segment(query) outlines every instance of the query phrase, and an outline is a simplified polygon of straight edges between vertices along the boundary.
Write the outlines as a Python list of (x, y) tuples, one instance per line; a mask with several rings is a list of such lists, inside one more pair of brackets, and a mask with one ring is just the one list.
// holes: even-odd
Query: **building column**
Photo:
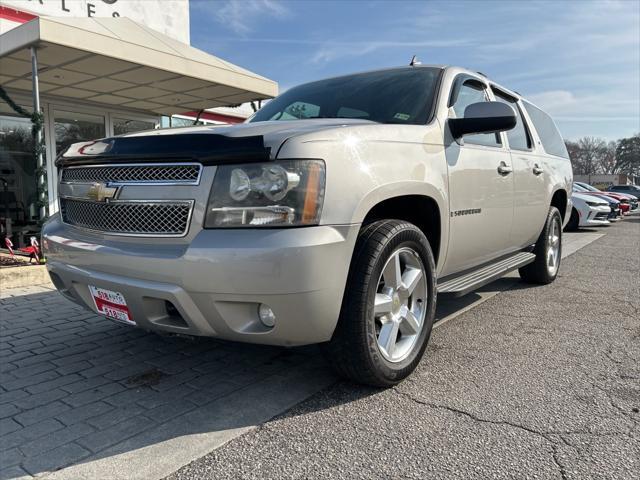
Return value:
[[(39, 216), (41, 220), (45, 219), (47, 215), (47, 208), (45, 205), (45, 193), (47, 189), (45, 174), (44, 175), (45, 159), (43, 150), (38, 148), (37, 157), (37, 167), (39, 172), (37, 177), (38, 199), (40, 203), (39, 212)], [(32, 77), (33, 112), (42, 113), (40, 105), (39, 78), (38, 70), (37, 51), (35, 45), (30, 48), (31, 55)], [(43, 134), (44, 122), (42, 126), (38, 131), (35, 139), (37, 147), (43, 144)]]

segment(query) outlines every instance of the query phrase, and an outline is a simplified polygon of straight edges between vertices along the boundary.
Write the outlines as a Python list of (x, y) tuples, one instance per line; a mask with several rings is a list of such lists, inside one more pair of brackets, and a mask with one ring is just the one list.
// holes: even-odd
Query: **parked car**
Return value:
[(620, 209), (620, 202), (609, 196), (605, 195), (599, 195), (575, 183), (573, 185), (573, 193), (582, 193), (603, 200), (609, 204), (610, 210), (609, 215), (607, 219), (611, 222), (616, 222), (620, 220), (622, 215), (622, 211)]
[(640, 199), (640, 186), (636, 185), (611, 185), (607, 190), (611, 192), (619, 193), (623, 193), (625, 194), (634, 196), (637, 200)]
[(623, 213), (627, 213), (639, 209), (638, 200), (635, 196), (624, 193), (618, 192), (602, 191), (591, 185), (583, 182), (575, 182), (575, 183), (589, 191), (600, 195), (604, 195), (615, 198), (620, 201), (623, 208)]
[(570, 219), (565, 228), (567, 231), (576, 230), (580, 227), (593, 227), (610, 225), (608, 218), (611, 210), (609, 205), (604, 199), (600, 199), (593, 195), (577, 192), (573, 192), (571, 199), (572, 199), (573, 207)]
[(60, 211), (45, 224), (43, 234), (51, 279), (63, 295), (105, 316), (149, 330), (285, 346), (321, 343), (337, 372), (356, 381), (379, 386), (395, 385), (414, 370), (425, 350), (433, 325), (437, 295), (464, 295), (516, 268), (525, 282), (547, 284), (555, 280), (561, 262), (562, 228), (571, 214), (572, 169), (562, 137), (550, 117), (527, 100), (478, 73), (457, 67), (415, 66), (355, 74), (318, 81), (292, 88), (268, 103), (243, 125), (153, 131), (74, 144), (58, 158)]

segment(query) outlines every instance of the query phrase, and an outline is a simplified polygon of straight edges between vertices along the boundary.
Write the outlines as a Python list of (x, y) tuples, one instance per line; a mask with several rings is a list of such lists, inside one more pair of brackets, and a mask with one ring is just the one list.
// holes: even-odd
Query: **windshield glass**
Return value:
[(426, 124), (435, 95), (436, 85), (441, 69), (430, 67), (414, 67), (364, 73), (328, 79), (302, 85), (292, 88), (265, 105), (249, 122), (255, 122), (275, 120), (283, 121), (319, 118), (347, 118), (368, 120), (381, 123), (410, 124)]

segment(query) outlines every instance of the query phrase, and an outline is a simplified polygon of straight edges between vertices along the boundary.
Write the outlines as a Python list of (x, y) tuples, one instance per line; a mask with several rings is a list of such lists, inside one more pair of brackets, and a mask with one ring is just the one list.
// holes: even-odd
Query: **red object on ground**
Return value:
[(39, 244), (35, 236), (32, 236), (30, 240), (31, 240), (31, 246), (29, 247), (19, 249), (21, 252), (28, 253), (30, 258), (30, 264), (31, 260), (35, 259), (38, 264), (40, 263), (40, 257), (39, 259), (40, 253)]

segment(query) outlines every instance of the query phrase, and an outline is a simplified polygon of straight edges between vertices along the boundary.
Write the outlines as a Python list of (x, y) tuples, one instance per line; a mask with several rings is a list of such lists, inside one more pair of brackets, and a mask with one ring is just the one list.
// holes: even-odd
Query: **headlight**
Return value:
[(607, 204), (596, 202), (594, 202), (586, 201), (587, 205), (594, 207), (604, 206)]
[(294, 226), (313, 225), (319, 222), (324, 197), (325, 171), (324, 161), (319, 160), (285, 160), (259, 164), (229, 165), (218, 166), (207, 207), (204, 228)]

